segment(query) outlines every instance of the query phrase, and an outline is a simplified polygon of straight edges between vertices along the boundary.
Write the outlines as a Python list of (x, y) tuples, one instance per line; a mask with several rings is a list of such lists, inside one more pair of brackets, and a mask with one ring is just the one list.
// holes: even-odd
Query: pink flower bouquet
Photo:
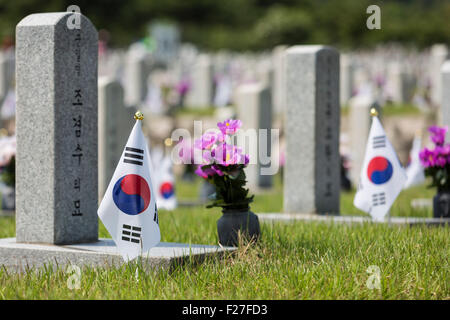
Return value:
[(241, 121), (230, 119), (217, 124), (219, 130), (212, 132), (207, 132), (199, 139), (194, 142), (194, 148), (198, 149), (202, 151), (202, 164), (197, 167), (195, 173), (215, 186), (216, 192), (212, 196), (213, 203), (207, 206), (208, 208), (215, 207), (221, 207), (224, 209), (249, 209), (249, 203), (253, 201), (253, 196), (248, 196), (249, 190), (245, 188), (246, 180), (244, 169), (249, 164), (249, 156), (243, 153), (242, 149), (230, 143), (233, 137), (241, 126)]
[(432, 177), (432, 182), (431, 187), (437, 187), (438, 191), (450, 190), (450, 144), (445, 142), (445, 136), (448, 129), (447, 127), (432, 126), (428, 129), (431, 134), (430, 138), (434, 145), (433, 149), (424, 148), (419, 154), (420, 160), (425, 169), (425, 175)]

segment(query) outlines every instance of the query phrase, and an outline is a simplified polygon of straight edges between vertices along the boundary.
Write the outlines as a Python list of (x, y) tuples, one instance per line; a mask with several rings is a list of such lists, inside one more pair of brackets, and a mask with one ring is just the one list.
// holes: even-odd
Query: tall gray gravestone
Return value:
[(284, 173), (284, 211), (290, 213), (308, 213), (335, 214), (339, 213), (340, 177), (339, 134), (340, 121), (339, 80), (339, 54), (337, 50), (330, 47), (317, 45), (292, 47), (286, 50), (286, 113), (285, 117), (286, 125), (286, 161)]
[(112, 177), (128, 138), (134, 123), (133, 118), (134, 108), (126, 108), (124, 105), (124, 91), (122, 86), (119, 82), (108, 77), (100, 77), (98, 84), (98, 147), (99, 199), (102, 198)]
[[(448, 60), (442, 65), (441, 72), (441, 76), (442, 98), (441, 107), (442, 119), (443, 125), (450, 126), (450, 60)], [(448, 131), (446, 139), (448, 141), (450, 138), (450, 134)]]
[(86, 17), (81, 15), (81, 22), (79, 30), (67, 22), (75, 13), (62, 12), (55, 13), (32, 14), (26, 17), (16, 26), (17, 145), (16, 174), (16, 234), (17, 242), (60, 244), (70, 244), (96, 241), (98, 237), (97, 192), (97, 82), (98, 38), (96, 29)]
[[(248, 141), (241, 141), (242, 144), (247, 147), (246, 153), (250, 153), (250, 162), (245, 171), (248, 184), (251, 188), (267, 188), (272, 186), (272, 175), (264, 174), (262, 168), (270, 166), (271, 157), (271, 139), (272, 117), (272, 106), (271, 93), (269, 87), (258, 83), (241, 85), (237, 90), (236, 99), (237, 113), (238, 117), (243, 123), (244, 132), (249, 134), (244, 138)], [(260, 130), (266, 130), (267, 134), (265, 137), (260, 135)], [(251, 133), (247, 129), (252, 129)]]

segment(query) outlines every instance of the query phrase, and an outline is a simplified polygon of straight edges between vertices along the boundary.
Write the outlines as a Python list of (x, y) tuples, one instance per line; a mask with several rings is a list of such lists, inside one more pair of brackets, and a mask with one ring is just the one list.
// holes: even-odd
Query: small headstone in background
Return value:
[(13, 86), (14, 78), (14, 73), (15, 63), (14, 52), (9, 50), (2, 53), (0, 50), (0, 104), (7, 95), (9, 91)]
[(208, 202), (212, 200), (209, 197), (213, 195), (216, 192), (215, 187), (214, 185), (205, 180), (203, 180), (199, 191), (199, 201), (202, 202)]
[(2, 182), (0, 182), (1, 205), (1, 210), (5, 210), (10, 211), (15, 210), (15, 189), (13, 186), (9, 186), (5, 184)]
[(349, 118), (350, 152), (351, 167), (350, 170), (350, 179), (353, 185), (357, 188), (359, 181), (363, 162), (371, 124), (370, 108), (375, 107), (379, 113), (381, 112), (380, 107), (376, 102), (372, 95), (368, 94), (362, 95), (363, 94), (352, 97), (349, 101)]
[(226, 106), (230, 103), (232, 92), (232, 85), (230, 76), (229, 76), (225, 74), (223, 75), (218, 77), (216, 83), (216, 88), (214, 98), (214, 106), (219, 107), (221, 108)]
[[(247, 149), (246, 153), (250, 153), (250, 162), (245, 170), (248, 184), (251, 188), (267, 188), (272, 186), (272, 175), (263, 174), (262, 168), (266, 167), (270, 167), (271, 163), (262, 164), (267, 160), (272, 161), (266, 158), (271, 158), (271, 138), (272, 118), (271, 93), (268, 87), (258, 83), (254, 84), (248, 84), (238, 87), (236, 94), (236, 103), (237, 117), (242, 121), (243, 125), (242, 129), (245, 131), (248, 129), (253, 129), (256, 137), (255, 141), (245, 141), (244, 144)], [(265, 140), (260, 134), (260, 129), (265, 130), (267, 134)], [(253, 159), (254, 155), (258, 158)]]
[(145, 99), (147, 95), (147, 79), (150, 72), (150, 57), (145, 46), (139, 43), (135, 43), (130, 48), (127, 53), (125, 60), (124, 75), (124, 82), (123, 84), (125, 92), (125, 104), (128, 106), (133, 106), (138, 107)]
[(275, 47), (272, 52), (273, 66), (273, 87), (272, 94), (273, 114), (283, 114), (286, 102), (285, 99), (285, 71), (284, 67), (285, 63), (285, 51), (288, 47), (280, 45)]
[(355, 68), (350, 56), (342, 54), (340, 56), (340, 101), (341, 107), (347, 105), (354, 92), (354, 74)]
[(134, 109), (130, 110), (124, 106), (124, 90), (119, 82), (108, 77), (100, 77), (98, 83), (98, 96), (99, 100), (98, 107), (98, 151), (99, 195), (100, 200), (103, 196), (112, 177), (126, 143), (128, 135), (132, 128), (134, 123), (133, 113)]
[(156, 61), (160, 63), (169, 64), (173, 62), (177, 58), (180, 42), (180, 31), (175, 25), (166, 23), (157, 22), (151, 25), (150, 33), (153, 41), (155, 42), (155, 49), (153, 53), (152, 53)]
[(3, 120), (9, 120), (14, 118), (15, 117), (16, 109), (16, 100), (15, 91), (14, 89), (10, 89), (7, 94), (3, 100), (3, 102), (1, 105), (0, 118)]
[(406, 103), (411, 102), (414, 93), (415, 85), (415, 80), (412, 74), (406, 72), (400, 63), (393, 63), (389, 66), (388, 75), (388, 89), (390, 93), (392, 101), (396, 103)]
[(186, 102), (186, 106), (192, 108), (203, 108), (210, 107), (213, 102), (214, 87), (213, 78), (213, 68), (210, 57), (205, 54), (203, 54), (198, 57), (196, 62), (192, 68), (191, 78), (190, 84), (190, 88), (187, 94)]
[[(450, 60), (447, 60), (443, 65), (441, 69), (441, 82), (442, 90), (441, 105), (441, 109), (443, 125), (450, 126)], [(450, 137), (450, 132), (447, 132), (446, 140), (449, 141)]]
[(98, 50), (96, 29), (88, 19), (81, 15), (81, 29), (68, 29), (67, 21), (72, 12), (32, 14), (21, 20), (16, 29), (17, 152), (16, 163), (16, 242), (60, 244), (68, 244), (97, 241), (98, 237), (98, 226), (97, 209), (98, 205), (97, 138), (98, 101), (97, 92), (97, 64)]
[(314, 46), (296, 46), (289, 48), (286, 52), (286, 113), (285, 117), (286, 125), (286, 162), (284, 172), (284, 211), (290, 213), (320, 213), (334, 214), (339, 213), (340, 185), (339, 131), (340, 125), (339, 74), (339, 54), (336, 49), (325, 46), (316, 45)]
[(429, 70), (431, 78), (431, 100), (434, 105), (438, 107), (441, 102), (442, 96), (442, 86), (441, 82), (440, 73), (443, 63), (448, 59), (449, 55), (449, 50), (445, 44), (436, 44), (431, 47), (430, 57), (430, 61)]

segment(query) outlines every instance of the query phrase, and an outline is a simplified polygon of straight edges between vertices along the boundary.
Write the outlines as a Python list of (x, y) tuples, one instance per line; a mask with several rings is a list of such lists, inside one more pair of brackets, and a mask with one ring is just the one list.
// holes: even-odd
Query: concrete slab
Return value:
[(328, 215), (306, 214), (271, 213), (261, 213), (257, 214), (260, 221), (265, 222), (283, 222), (306, 221), (328, 222), (349, 224), (360, 223), (358, 224), (367, 223), (387, 223), (393, 225), (419, 225), (423, 224), (428, 225), (443, 225), (450, 224), (450, 219), (446, 218), (430, 218), (408, 217), (392, 217), (384, 222), (375, 222), (370, 217), (360, 216), (336, 216)]
[[(33, 269), (45, 266), (55, 266), (65, 267), (69, 264), (80, 266), (103, 267), (120, 266), (124, 264), (124, 261), (118, 252), (115, 244), (112, 239), (100, 239), (98, 242), (92, 243), (72, 245), (58, 245), (17, 243), (15, 238), (4, 238), (0, 240), (0, 268), (4, 267), (9, 271), (20, 272), (32, 267)], [(218, 255), (235, 250), (237, 248), (226, 247), (222, 247), (211, 245), (203, 245), (176, 243), (166, 243), (162, 242), (150, 250), (148, 254), (142, 256), (143, 265), (145, 269), (169, 269), (186, 261), (193, 259), (200, 263), (207, 256)]]

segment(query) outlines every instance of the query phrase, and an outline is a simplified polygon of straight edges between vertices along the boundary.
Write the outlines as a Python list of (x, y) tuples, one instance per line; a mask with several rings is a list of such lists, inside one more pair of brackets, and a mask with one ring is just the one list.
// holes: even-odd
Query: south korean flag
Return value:
[(177, 200), (175, 192), (175, 178), (173, 172), (173, 163), (168, 155), (158, 159), (155, 159), (156, 163), (153, 163), (153, 167), (157, 169), (156, 171), (157, 175), (155, 176), (156, 180), (155, 184), (156, 188), (156, 198), (157, 204), (159, 209), (169, 210), (173, 210), (177, 208)]
[(354, 204), (357, 208), (370, 214), (374, 221), (383, 221), (391, 206), (402, 189), (406, 180), (406, 174), (391, 144), (387, 138), (383, 128), (377, 116), (373, 115), (372, 126), (370, 130), (364, 161), (362, 168), (358, 189), (354, 199)]
[(142, 131), (141, 122), (143, 118), (142, 114), (138, 112), (135, 117), (137, 120), (133, 128), (108, 188), (98, 210), (98, 215), (115, 242), (120, 253), (125, 261), (129, 261), (141, 255), (146, 253), (160, 242), (160, 233), (155, 194), (153, 190), (151, 175), (152, 171), (149, 152), (146, 141)]

